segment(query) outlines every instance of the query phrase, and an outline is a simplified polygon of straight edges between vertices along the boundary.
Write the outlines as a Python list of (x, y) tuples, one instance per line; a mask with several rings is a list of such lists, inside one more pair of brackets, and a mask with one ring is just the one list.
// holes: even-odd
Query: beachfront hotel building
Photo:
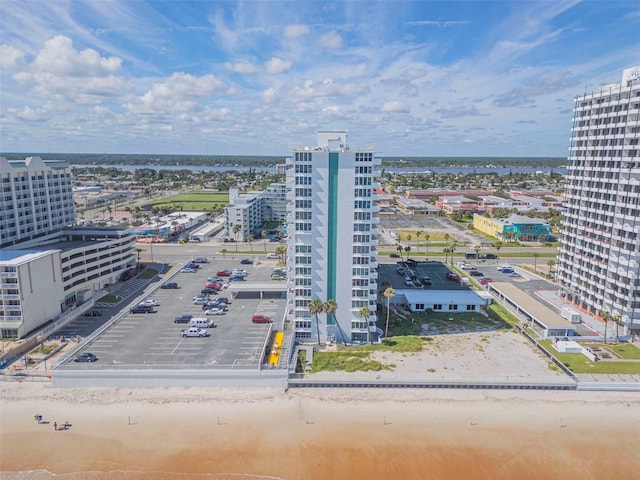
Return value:
[(75, 213), (71, 169), (67, 162), (46, 160), (39, 157), (29, 157), (24, 160), (10, 160), (0, 156), (0, 182), (2, 186), (0, 201), (0, 247), (14, 245), (26, 240), (40, 237), (59, 230), (75, 223)]
[(620, 318), (624, 325), (625, 333), (640, 334), (640, 65), (623, 70), (621, 83), (604, 86), (575, 98), (566, 190), (566, 209), (562, 230), (563, 239), (558, 258), (557, 277), (561, 296), (590, 314), (600, 315), (604, 312)]
[(0, 202), (0, 230), (2, 238), (0, 253), (0, 338), (23, 338), (51, 321), (71, 316), (74, 310), (94, 299), (96, 292), (121, 279), (123, 273), (136, 266), (134, 238), (125, 227), (76, 226), (71, 170), (66, 162), (44, 160), (39, 157), (30, 157), (24, 160), (0, 159), (0, 181), (2, 185), (2, 196)]
[[(373, 148), (349, 148), (345, 131), (319, 131), (317, 135), (317, 145), (295, 148), (292, 157), (287, 159), (288, 214), (287, 219), (287, 318), (294, 326), (295, 340), (303, 342), (367, 342), (371, 331), (375, 334), (377, 290), (378, 196), (373, 190), (379, 187), (378, 180), (380, 159), (375, 157)], [(336, 312), (313, 314), (308, 311), (311, 300), (335, 301)], [(368, 318), (360, 316), (362, 307), (368, 307), (371, 313)]]

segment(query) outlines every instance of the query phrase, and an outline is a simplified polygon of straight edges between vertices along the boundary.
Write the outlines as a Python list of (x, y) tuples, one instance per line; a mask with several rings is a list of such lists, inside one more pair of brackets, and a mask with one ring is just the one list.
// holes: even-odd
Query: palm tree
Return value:
[(339, 324), (335, 315), (335, 311), (336, 311), (338, 307), (337, 302), (333, 299), (328, 299), (323, 305), (323, 311), (327, 314), (327, 318), (332, 315), (334, 323), (337, 327), (341, 338), (343, 343), (346, 344), (346, 337)]
[(309, 313), (315, 316), (316, 324), (317, 336), (317, 340), (319, 346), (320, 344), (320, 338), (319, 319), (318, 314), (323, 312), (323, 302), (318, 299), (313, 299), (309, 302), (308, 309)]
[(445, 264), (448, 263), (448, 256), (450, 249), (447, 247), (446, 246), (443, 250), (443, 252), (445, 256)]
[(392, 287), (388, 287), (384, 292), (383, 295), (387, 300), (387, 314), (385, 330), (385, 339), (389, 338), (388, 337), (388, 330), (390, 314), (390, 301), (393, 296), (395, 296), (395, 291)]
[(619, 342), (619, 327), (623, 325), (622, 319), (620, 314), (614, 314), (612, 320), (615, 324), (616, 332), (616, 342)]
[(263, 240), (264, 244), (264, 251), (266, 254), (267, 249), (266, 248), (266, 240), (267, 234), (266, 230), (262, 230), (260, 235)]
[(450, 260), (452, 266), (454, 261), (454, 257), (455, 247), (456, 243), (455, 242), (450, 246), (449, 250), (450, 254)]
[(367, 326), (367, 343), (371, 343), (370, 329), (369, 322), (369, 318), (371, 314), (370, 308), (366, 306), (361, 308), (360, 307), (359, 314), (360, 317), (365, 319)]
[(605, 311), (601, 312), (601, 317), (603, 320), (605, 324), (604, 337), (604, 342), (606, 345), (607, 341), (607, 331), (608, 323), (611, 319), (611, 313), (608, 311)]
[(555, 265), (555, 261), (553, 260), (549, 260), (547, 263), (549, 270), (549, 277), (551, 277), (552, 271), (554, 270), (552, 270)]
[(474, 250), (476, 254), (476, 258), (479, 259), (480, 257), (481, 246), (480, 245), (476, 245), (474, 248)]
[(222, 250), (221, 248), (221, 252), (223, 255), (223, 259), (226, 258), (226, 253), (229, 251), (225, 248), (223, 248)]
[(408, 244), (404, 249), (407, 255), (407, 259), (408, 259), (409, 253), (411, 249), (411, 248)]
[(140, 254), (145, 250), (141, 248), (136, 248), (135, 250), (137, 255), (137, 259), (136, 268), (139, 268), (140, 260)]
[(242, 226), (239, 224), (235, 224), (232, 229), (235, 239), (236, 253), (238, 250), (238, 235), (242, 229)]
[(412, 239), (412, 235), (410, 233), (406, 235), (406, 239), (408, 243), (410, 243)]
[(426, 255), (428, 258), (428, 252), (430, 236), (431, 235), (427, 234), (425, 236), (426, 247), (425, 245), (426, 251)]
[(418, 231), (416, 232), (417, 244), (417, 253), (419, 254), (420, 237), (424, 234), (423, 233), (422, 231)]
[(498, 241), (494, 244), (494, 245), (496, 249), (496, 250), (498, 254), (502, 246), (502, 242)]
[(404, 261), (403, 256), (403, 248), (399, 243), (396, 248), (396, 250), (400, 253), (401, 261)]
[(531, 253), (534, 260), (534, 272), (537, 272), (537, 260), (540, 256), (540, 253), (536, 251)]
[(252, 248), (252, 243), (254, 240), (254, 236), (252, 233), (250, 236), (249, 234), (248, 240), (250, 244), (250, 248), (251, 252), (253, 251)]
[(283, 245), (276, 247), (275, 252), (276, 254), (280, 256), (281, 261), (284, 261), (284, 256), (286, 255), (287, 247)]

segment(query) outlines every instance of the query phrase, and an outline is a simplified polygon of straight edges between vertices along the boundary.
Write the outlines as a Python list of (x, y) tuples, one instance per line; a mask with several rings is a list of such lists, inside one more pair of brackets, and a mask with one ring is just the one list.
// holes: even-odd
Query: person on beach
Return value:
[(58, 428), (57, 427), (57, 422), (54, 422), (54, 430), (58, 431), (57, 430)]

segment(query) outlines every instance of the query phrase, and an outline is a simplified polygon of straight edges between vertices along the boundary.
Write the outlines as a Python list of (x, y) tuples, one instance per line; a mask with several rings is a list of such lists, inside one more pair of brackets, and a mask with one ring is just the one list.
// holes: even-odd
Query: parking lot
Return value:
[[(258, 368), (266, 344), (268, 349), (270, 324), (254, 324), (251, 319), (254, 314), (270, 316), (278, 326), (284, 317), (286, 300), (283, 295), (260, 298), (259, 293), (244, 292), (239, 298), (233, 298), (225, 288), (216, 295), (211, 295), (212, 299), (222, 295), (231, 301), (224, 315), (216, 315), (207, 317), (215, 322), (216, 327), (207, 329), (209, 337), (182, 338), (180, 331), (189, 327), (188, 323), (174, 323), (175, 318), (185, 314), (204, 318), (202, 306), (194, 304), (193, 297), (200, 293), (208, 278), (225, 269), (244, 268), (249, 272), (244, 284), (276, 282), (269, 278), (277, 260), (262, 260), (254, 265), (242, 265), (235, 259), (198, 264), (201, 268), (192, 274), (179, 271), (154, 283), (148, 298), (160, 303), (153, 313), (128, 313), (87, 346), (84, 350), (92, 353), (100, 359), (96, 363), (82, 363), (81, 368), (111, 368), (115, 365), (125, 368), (151, 368), (155, 366), (166, 368), (181, 368), (185, 366), (192, 368)], [(158, 287), (169, 281), (178, 283), (179, 289), (163, 289)], [(79, 364), (71, 362), (63, 368), (78, 368)]]

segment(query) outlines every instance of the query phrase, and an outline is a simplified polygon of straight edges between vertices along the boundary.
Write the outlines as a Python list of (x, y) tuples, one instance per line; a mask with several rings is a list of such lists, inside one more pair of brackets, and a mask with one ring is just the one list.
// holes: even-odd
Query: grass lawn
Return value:
[(98, 300), (98, 302), (111, 303), (119, 303), (122, 299), (118, 296), (113, 294), (109, 294), (102, 297)]
[(390, 338), (379, 345), (369, 345), (345, 348), (338, 344), (339, 350), (331, 352), (320, 352), (314, 353), (311, 372), (330, 371), (343, 371), (347, 372), (391, 370), (395, 368), (395, 364), (386, 364), (370, 359), (370, 354), (375, 351), (416, 352), (421, 350), (424, 342), (420, 337), (413, 335), (408, 336)]
[(229, 197), (228, 192), (216, 192), (194, 191), (191, 192), (173, 195), (157, 201), (152, 202), (146, 205), (160, 207), (164, 205), (179, 205), (184, 211), (209, 211), (214, 204), (219, 204), (224, 207), (228, 206)]
[(633, 344), (627, 343), (615, 344), (593, 343), (585, 343), (584, 346), (593, 347), (597, 347), (607, 349), (612, 351), (620, 356), (626, 360), (640, 360), (640, 349)]
[(158, 271), (152, 268), (146, 268), (142, 273), (137, 276), (137, 278), (142, 279), (151, 279), (155, 277), (158, 273)]
[(568, 368), (573, 372), (577, 374), (589, 373), (598, 374), (640, 374), (640, 362), (627, 362), (611, 360), (604, 360), (593, 362), (583, 355), (578, 353), (559, 353), (553, 348), (551, 339), (539, 342), (544, 346), (546, 350), (554, 356)]
[[(400, 241), (407, 241), (407, 235), (411, 235), (411, 242), (418, 242), (422, 245), (429, 243), (429, 246), (435, 245), (435, 243), (442, 242), (447, 242), (445, 237), (445, 233), (437, 231), (426, 231), (418, 238), (416, 234), (417, 230), (395, 230), (398, 236)], [(455, 236), (450, 236), (448, 242), (450, 243), (456, 240)], [(429, 235), (429, 241), (426, 240), (425, 235)]]

